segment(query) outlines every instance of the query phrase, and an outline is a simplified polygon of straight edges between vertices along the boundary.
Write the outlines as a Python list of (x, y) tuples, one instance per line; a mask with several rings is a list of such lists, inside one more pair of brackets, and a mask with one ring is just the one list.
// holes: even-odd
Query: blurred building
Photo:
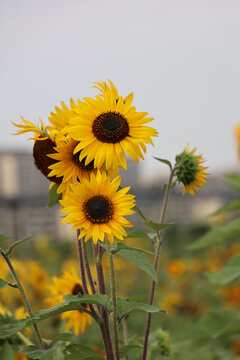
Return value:
[[(0, 233), (17, 240), (25, 237), (42, 233), (46, 233), (52, 237), (65, 238), (72, 237), (71, 226), (60, 222), (63, 215), (59, 211), (59, 205), (52, 208), (47, 206), (48, 202), (48, 195), (50, 182), (35, 168), (32, 154), (24, 152), (0, 152)], [(210, 176), (205, 187), (201, 190), (197, 196), (197, 200), (191, 196), (187, 194), (183, 197), (180, 187), (175, 187), (172, 191), (169, 201), (167, 216), (167, 222), (186, 223), (204, 221), (208, 215), (215, 210), (221, 205), (238, 197), (238, 193), (232, 190), (225, 185), (225, 180), (223, 176)], [(131, 185), (131, 193), (136, 195), (137, 203), (147, 218), (158, 222), (160, 210), (164, 195), (162, 189), (163, 184), (167, 182), (167, 178), (160, 178), (154, 185), (141, 187), (139, 169), (139, 165), (130, 159), (128, 166), (128, 171), (121, 170), (122, 182), (122, 186), (126, 186)], [(143, 222), (137, 215), (133, 215), (130, 220), (138, 227), (143, 227)]]

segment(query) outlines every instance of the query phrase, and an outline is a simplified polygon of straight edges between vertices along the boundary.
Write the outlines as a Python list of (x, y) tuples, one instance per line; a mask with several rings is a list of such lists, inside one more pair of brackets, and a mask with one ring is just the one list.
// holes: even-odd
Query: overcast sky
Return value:
[(159, 132), (159, 138), (155, 141), (155, 148), (149, 147), (146, 158), (141, 167), (144, 176), (154, 176), (158, 173), (164, 171), (164, 166), (152, 160), (152, 156), (164, 157), (173, 160), (176, 154), (183, 150), (187, 143), (198, 148), (207, 160), (211, 172), (228, 170), (236, 165), (236, 153), (233, 132), (233, 128), (240, 120), (240, 0), (120, 0), (0, 0), (0, 97), (1, 101), (0, 112), (1, 129), (0, 134), (0, 149), (31, 149), (32, 143), (26, 141), (27, 136), (11, 136), (14, 128), (10, 120), (18, 122), (20, 114), (28, 120), (36, 123), (39, 115), (46, 124), (50, 111), (63, 100), (68, 104), (70, 98), (81, 99), (86, 96), (94, 96), (96, 92), (91, 86), (93, 81), (111, 79), (124, 96), (133, 91), (135, 95), (134, 103), (138, 111), (147, 111), (156, 119), (152, 124)]

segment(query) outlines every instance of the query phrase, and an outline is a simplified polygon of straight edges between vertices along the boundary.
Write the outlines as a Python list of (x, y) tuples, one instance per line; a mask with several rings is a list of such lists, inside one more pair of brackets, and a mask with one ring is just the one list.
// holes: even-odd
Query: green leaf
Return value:
[(4, 235), (0, 234), (0, 244), (2, 244), (8, 240), (10, 238)]
[(195, 242), (187, 247), (188, 249), (193, 250), (198, 250), (206, 247), (213, 244), (221, 243), (235, 236), (240, 235), (240, 219), (235, 219), (229, 223), (221, 226), (219, 226), (209, 231)]
[(161, 223), (157, 223), (150, 220), (151, 221), (145, 221), (145, 224), (149, 227), (157, 231), (173, 225), (175, 224), (171, 223), (165, 224)]
[(143, 347), (141, 345), (133, 344), (128, 344), (130, 345), (126, 345), (122, 346), (119, 350), (121, 358), (122, 357), (126, 356), (131, 350), (137, 351), (138, 350), (142, 350)]
[(22, 347), (20, 352), (32, 359), (45, 360), (52, 360), (54, 359), (54, 355), (56, 352), (56, 348), (53, 348), (45, 350), (40, 349), (36, 346), (35, 345), (32, 345), (28, 346)]
[(143, 231), (132, 231), (134, 232), (130, 232), (127, 236), (127, 238), (137, 238), (150, 239), (150, 238), (147, 233), (146, 233)]
[[(171, 184), (170, 189), (174, 188), (177, 182), (175, 181), (174, 180)], [(164, 184), (162, 187), (162, 190), (164, 191), (168, 190), (167, 189), (168, 184)]]
[(126, 299), (119, 297), (118, 296), (117, 301), (118, 313), (120, 317), (123, 314), (128, 314), (131, 312), (136, 311), (140, 311), (150, 313), (154, 313), (161, 312), (166, 314), (167, 312), (166, 310), (150, 305), (146, 304), (138, 303), (129, 299)]
[(0, 355), (0, 359), (7, 360), (14, 360), (14, 353), (12, 348), (9, 344), (8, 342), (5, 342), (1, 350)]
[(96, 295), (88, 295), (78, 296), (70, 294), (66, 295), (64, 295), (64, 300), (67, 300), (65, 301), (81, 304), (81, 303), (94, 304), (99, 305), (105, 307), (107, 303), (108, 299), (108, 296), (106, 295), (94, 294)]
[(226, 174), (225, 177), (226, 177), (228, 181), (228, 185), (234, 189), (239, 190), (240, 190), (240, 174)]
[(157, 283), (158, 283), (158, 279), (157, 274), (152, 263), (141, 253), (137, 250), (122, 250), (118, 252), (117, 255), (131, 262), (144, 271)]
[(28, 237), (22, 240), (17, 241), (10, 245), (8, 249), (7, 249), (5, 253), (7, 257), (8, 256), (9, 256), (13, 249), (17, 246), (31, 239), (33, 237), (31, 236), (29, 237)]
[(61, 194), (57, 194), (57, 190), (59, 186), (59, 184), (54, 184), (49, 191), (49, 200), (48, 207), (52, 207), (52, 206), (56, 205), (61, 198)]
[(152, 158), (157, 159), (155, 160), (159, 161), (169, 166), (170, 170), (172, 170), (172, 166), (171, 162), (165, 159), (154, 157)]
[(8, 282), (7, 282), (0, 278), (0, 289), (2, 289), (8, 285)]
[(145, 253), (147, 254), (154, 255), (154, 253), (143, 249), (133, 247), (129, 245), (122, 242), (116, 242), (118, 243), (114, 243), (111, 247), (111, 252), (114, 254), (122, 250), (128, 250), (137, 251), (141, 253)]
[(133, 212), (134, 210), (143, 220), (147, 220), (145, 216), (143, 214), (141, 210), (136, 206), (133, 208)]
[(66, 332), (64, 333), (59, 334), (54, 338), (53, 342), (63, 341), (64, 342), (69, 342), (73, 339), (74, 335), (73, 334), (69, 332)]
[(227, 212), (233, 211), (240, 210), (240, 200), (236, 200), (223, 206), (216, 211), (212, 214), (209, 216), (214, 216)]
[(87, 346), (79, 344), (73, 344), (75, 345), (70, 345), (65, 348), (64, 350), (65, 360), (80, 360), (78, 359), (85, 360), (103, 360), (106, 358), (105, 357), (98, 353), (94, 351), (94, 350)]
[[(87, 303), (99, 304), (101, 305), (106, 304), (107, 300), (107, 295), (85, 295), (80, 298), (78, 297), (75, 298), (73, 295), (65, 295), (70, 297), (70, 301), (66, 301), (48, 309), (41, 310), (34, 315), (33, 317), (20, 320), (10, 324), (3, 325), (1, 328), (0, 339), (6, 338), (22, 330), (26, 327), (28, 327), (32, 324), (67, 311), (75, 310), (79, 310), (87, 312), (96, 320), (94, 316), (89, 312), (81, 304), (82, 302)], [(97, 298), (94, 301), (93, 298)], [(90, 301), (90, 296), (92, 298)], [(98, 302), (97, 300), (98, 297)]]
[(236, 284), (236, 282), (240, 282), (240, 255), (235, 255), (237, 256), (232, 257), (224, 267), (218, 271), (213, 273), (208, 273), (207, 276), (210, 281), (211, 282), (219, 286), (233, 283)]

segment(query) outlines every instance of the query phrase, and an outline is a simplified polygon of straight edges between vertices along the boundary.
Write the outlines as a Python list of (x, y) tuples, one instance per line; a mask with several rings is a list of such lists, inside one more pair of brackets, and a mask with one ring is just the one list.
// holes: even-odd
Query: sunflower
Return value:
[(95, 245), (99, 240), (103, 242), (105, 233), (110, 243), (113, 243), (114, 236), (123, 241), (123, 236), (127, 235), (123, 227), (124, 226), (129, 227), (134, 226), (122, 216), (133, 214), (134, 212), (131, 208), (135, 206), (134, 196), (127, 193), (130, 188), (129, 186), (118, 191), (121, 179), (120, 176), (115, 177), (112, 181), (107, 177), (106, 173), (101, 173), (99, 170), (96, 176), (93, 172), (90, 176), (90, 180), (82, 179), (82, 182), (71, 186), (71, 191), (67, 193), (62, 201), (60, 201), (63, 207), (62, 212), (69, 214), (62, 220), (73, 225), (72, 229), (82, 229), (79, 238), (85, 237), (85, 241), (92, 238)]
[(73, 99), (70, 99), (70, 109), (62, 100), (61, 103), (62, 108), (56, 106), (55, 109), (56, 113), (52, 112), (50, 113), (50, 117), (48, 117), (48, 119), (53, 126), (48, 127), (51, 129), (56, 129), (59, 131), (64, 131), (65, 126), (68, 125), (70, 117), (72, 116), (72, 111), (77, 105), (79, 106), (81, 105), (81, 101), (78, 100), (76, 103)]
[(205, 171), (208, 168), (201, 164), (206, 160), (200, 155), (195, 155), (196, 148), (190, 150), (189, 146), (187, 146), (182, 153), (176, 156), (176, 166), (175, 164), (176, 169), (175, 174), (177, 178), (178, 182), (183, 183), (183, 195), (188, 191), (193, 197), (198, 191), (197, 187), (204, 187), (206, 180), (206, 178), (209, 173)]
[(80, 161), (86, 157), (85, 163), (89, 163), (94, 160), (94, 167), (99, 168), (104, 164), (107, 170), (111, 167), (116, 168), (120, 164), (125, 170), (127, 167), (125, 152), (137, 162), (139, 158), (144, 159), (142, 152), (146, 152), (146, 148), (145, 144), (152, 144), (151, 136), (157, 136), (157, 131), (151, 127), (143, 126), (154, 119), (147, 116), (147, 112), (136, 112), (135, 106), (132, 106), (133, 94), (128, 95), (125, 99), (119, 95), (115, 87), (104, 85), (106, 83), (97, 83), (102, 93), (94, 99), (89, 98), (85, 98), (83, 102), (73, 110), (74, 115), (70, 120), (70, 124), (67, 128), (68, 135), (80, 143), (75, 147), (75, 153), (81, 151), (80, 156)]
[(40, 118), (39, 121), (39, 126), (37, 126), (31, 122), (26, 120), (21, 116), (20, 116), (23, 123), (24, 124), (17, 124), (12, 121), (12, 124), (18, 128), (20, 129), (15, 133), (12, 135), (17, 135), (29, 132), (33, 132), (34, 133), (34, 137), (32, 138), (30, 138), (27, 140), (32, 139), (34, 140), (39, 139), (44, 140), (49, 137), (48, 130), (46, 126), (44, 124)]
[[(51, 293), (50, 297), (46, 299), (47, 303), (51, 305), (54, 305), (63, 301), (63, 295), (71, 294), (73, 295), (80, 296), (84, 294), (81, 280), (79, 278), (74, 268), (69, 271), (65, 271), (62, 277), (53, 277), (53, 284), (48, 287)], [(77, 335), (80, 331), (84, 332), (86, 325), (92, 323), (92, 319), (90, 315), (83, 311), (79, 310), (75, 310), (69, 311), (61, 314), (62, 319), (68, 319), (66, 326), (67, 329), (73, 328), (75, 334)], [(87, 304), (81, 304), (87, 309), (89, 309)]]
[[(85, 162), (85, 158), (80, 161), (79, 158), (80, 153), (74, 153), (74, 151), (79, 142), (68, 137), (64, 137), (66, 138), (57, 141), (57, 146), (55, 147), (56, 153), (48, 156), (56, 161), (53, 165), (49, 166), (49, 168), (51, 171), (48, 176), (54, 176), (58, 178), (60, 177), (62, 182), (58, 188), (57, 192), (60, 193), (69, 189), (69, 185), (75, 183), (83, 178), (89, 179), (90, 175), (93, 171), (95, 173), (98, 171), (94, 167), (93, 161), (87, 164)], [(102, 167), (101, 171), (104, 171), (104, 167)]]

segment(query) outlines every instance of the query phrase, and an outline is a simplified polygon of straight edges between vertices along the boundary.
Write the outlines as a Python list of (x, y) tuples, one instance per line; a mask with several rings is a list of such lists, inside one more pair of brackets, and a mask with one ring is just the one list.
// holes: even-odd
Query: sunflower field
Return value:
[[(127, 157), (138, 163), (159, 133), (149, 125), (153, 119), (145, 112), (138, 112), (133, 104), (133, 94), (122, 97), (113, 82), (95, 82), (94, 87), (98, 93), (95, 98), (71, 99), (69, 108), (65, 103), (50, 114), (48, 126), (40, 120), (38, 125), (21, 118), (21, 123), (12, 123), (17, 129), (16, 135), (27, 133), (33, 134), (33, 156), (36, 169), (50, 181), (49, 194), (49, 204), (53, 206), (59, 204), (62, 220), (72, 226), (72, 241), (61, 242), (46, 236), (37, 238), (11, 239), (5, 234), (0, 234), (1, 257), (0, 266), (0, 359), (7, 360), (157, 360), (165, 357), (176, 360), (190, 359), (229, 360), (240, 357), (240, 249), (239, 241), (240, 229), (239, 211), (240, 203), (238, 199), (226, 204), (213, 213), (208, 226), (204, 228), (195, 226), (189, 232), (181, 233), (179, 224), (168, 223), (167, 211), (172, 189), (181, 186), (182, 196), (195, 196), (205, 184), (209, 176), (205, 160), (197, 150), (187, 145), (181, 153), (176, 155), (174, 163), (159, 157), (154, 158), (167, 167), (169, 174), (168, 183), (163, 186), (163, 200), (159, 207), (158, 222), (153, 221), (136, 205), (137, 199), (131, 192), (131, 184), (126, 187), (121, 186), (120, 168), (128, 171)], [(229, 173), (226, 177), (227, 186), (240, 191), (240, 175)], [(143, 226), (140, 231), (131, 220), (132, 214), (138, 215)], [(240, 128), (236, 128), (236, 139), (240, 138)], [(174, 245), (176, 238), (179, 246)]]

